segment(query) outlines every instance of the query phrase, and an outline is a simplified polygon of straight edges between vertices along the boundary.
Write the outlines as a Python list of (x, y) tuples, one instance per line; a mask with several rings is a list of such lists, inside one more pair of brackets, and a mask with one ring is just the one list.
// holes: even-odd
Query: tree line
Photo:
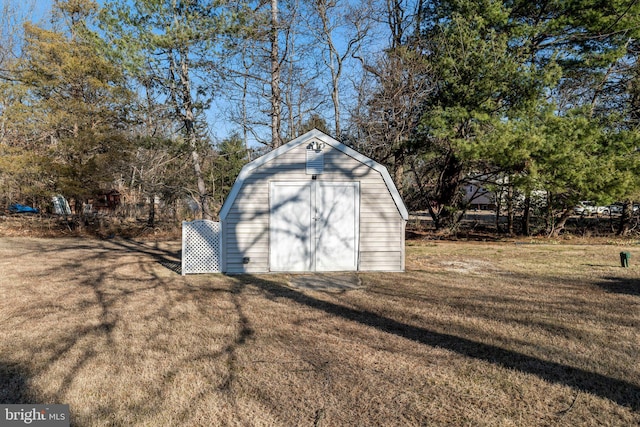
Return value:
[[(640, 4), (632, 0), (318, 0), (233, 0), (56, 0), (49, 25), (30, 22), (28, 13), (13, 0), (3, 0), (0, 18), (0, 180), (3, 205), (16, 201), (43, 205), (53, 194), (63, 194), (80, 207), (99, 191), (118, 186), (133, 199), (174, 210), (189, 199), (204, 218), (214, 218), (242, 164), (315, 126), (387, 166), (410, 209), (429, 211), (437, 230), (455, 230), (470, 202), (461, 190), (475, 182), (497, 194), (496, 204), (507, 213), (507, 232), (535, 233), (531, 216), (544, 217), (544, 233), (559, 234), (580, 200), (624, 204), (618, 232), (625, 235), (631, 226), (633, 200), (640, 198), (640, 64)], [(212, 127), (222, 123), (233, 132), (218, 142)], [(149, 208), (150, 223), (156, 212)]]

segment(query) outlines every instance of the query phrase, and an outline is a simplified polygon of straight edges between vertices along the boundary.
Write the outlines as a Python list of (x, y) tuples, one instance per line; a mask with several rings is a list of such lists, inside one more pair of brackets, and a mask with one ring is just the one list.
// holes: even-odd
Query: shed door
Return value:
[(271, 182), (270, 206), (270, 267), (272, 271), (312, 271), (312, 246), (311, 183), (297, 183)]
[(357, 269), (358, 237), (359, 184), (352, 182), (312, 182), (272, 182), (270, 198), (270, 270), (275, 271), (345, 271)]
[(351, 182), (347, 183), (339, 182), (318, 182), (316, 197), (316, 271), (348, 271), (357, 269), (357, 249), (359, 198), (359, 188), (358, 183)]

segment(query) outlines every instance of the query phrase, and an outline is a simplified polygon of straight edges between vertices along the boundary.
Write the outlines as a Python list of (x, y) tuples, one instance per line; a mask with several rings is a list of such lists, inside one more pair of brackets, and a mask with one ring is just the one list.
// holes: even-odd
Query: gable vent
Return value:
[(315, 175), (322, 174), (324, 169), (324, 157), (322, 149), (317, 146), (313, 146), (311, 143), (307, 148), (306, 153), (306, 175)]

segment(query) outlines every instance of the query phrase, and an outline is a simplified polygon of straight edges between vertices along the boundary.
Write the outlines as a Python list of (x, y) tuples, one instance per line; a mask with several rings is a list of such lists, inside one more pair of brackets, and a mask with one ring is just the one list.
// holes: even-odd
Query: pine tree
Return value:
[[(555, 197), (557, 207), (565, 217), (576, 200), (595, 198), (606, 200), (621, 194), (621, 189), (629, 188), (628, 169), (618, 170), (620, 152), (628, 152), (636, 136), (621, 130), (624, 105), (625, 71), (635, 59), (629, 57), (630, 41), (637, 37), (640, 6), (617, 1), (605, 5), (595, 0), (548, 2), (443, 0), (431, 3), (423, 9), (422, 27), (416, 49), (432, 68), (428, 77), (435, 88), (422, 107), (420, 125), (410, 147), (414, 150), (417, 188), (421, 190), (422, 201), (431, 211), (437, 226), (451, 226), (460, 217), (453, 214), (463, 206), (460, 189), (470, 176), (489, 175), (509, 177), (510, 186), (517, 185), (528, 195), (537, 185), (547, 185)], [(567, 171), (560, 174), (556, 159), (565, 159)]]
[(20, 161), (15, 156), (13, 161), (32, 164), (28, 167), (42, 180), (39, 189), (41, 194), (60, 192), (80, 204), (102, 188), (110, 185), (129, 152), (125, 130), (132, 95), (126, 88), (123, 74), (115, 65), (106, 59), (105, 47), (87, 26), (96, 11), (96, 4), (89, 0), (77, 0), (57, 3), (59, 17), (67, 23), (66, 32), (49, 30), (30, 24), (25, 25), (24, 56), (17, 64), (15, 71), (20, 93), (5, 110), (17, 135), (22, 154), (13, 153), (26, 161)]
[(221, 43), (227, 33), (232, 30), (231, 19), (231, 10), (224, 7), (224, 2), (212, 0), (115, 0), (106, 3), (102, 19), (102, 27), (110, 41), (117, 47), (121, 56), (128, 65), (128, 71), (137, 79), (148, 83), (148, 88), (161, 97), (176, 121), (176, 130), (182, 134), (190, 153), (203, 218), (211, 219), (213, 215), (210, 204), (212, 197), (206, 182), (201, 156), (208, 151), (208, 142), (204, 112), (211, 104), (217, 86), (216, 78), (222, 70), (219, 64)]

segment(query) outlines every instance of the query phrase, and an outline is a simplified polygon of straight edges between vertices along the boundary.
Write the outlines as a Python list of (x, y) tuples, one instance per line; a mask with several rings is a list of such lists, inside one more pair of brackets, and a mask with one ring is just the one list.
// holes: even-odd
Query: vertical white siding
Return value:
[[(296, 147), (253, 170), (246, 178), (242, 187), (229, 211), (223, 225), (224, 250), (226, 259), (226, 273), (236, 273), (269, 272), (269, 181), (310, 181), (312, 177), (306, 174), (306, 143)], [(324, 172), (317, 179), (323, 181), (360, 181), (359, 271), (400, 271), (404, 269), (404, 221), (380, 173), (331, 146), (325, 146), (324, 151)], [(245, 258), (249, 259), (248, 263), (242, 263)]]

